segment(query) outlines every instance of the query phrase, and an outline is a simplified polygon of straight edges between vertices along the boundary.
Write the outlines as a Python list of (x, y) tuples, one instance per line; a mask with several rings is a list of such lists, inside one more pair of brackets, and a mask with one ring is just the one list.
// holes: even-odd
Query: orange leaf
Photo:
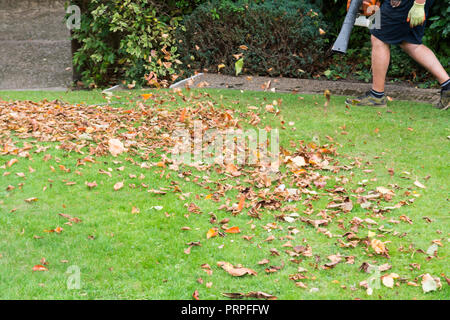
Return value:
[(165, 163), (162, 161), (161, 161), (157, 163), (157, 166), (160, 167), (165, 167)]
[(186, 112), (186, 108), (184, 108), (181, 113), (180, 116), (180, 120), (178, 121), (183, 122), (185, 121)]
[(35, 271), (48, 271), (48, 270), (45, 266), (41, 265), (35, 265), (32, 270)]
[(245, 203), (245, 198), (246, 198), (244, 194), (242, 194), (240, 198), (240, 200), (238, 206), (237, 211), (240, 211), (238, 212), (242, 211), (243, 208)]
[(239, 233), (241, 232), (239, 228), (240, 227), (235, 226), (230, 228), (224, 231), (227, 233), (229, 233), (234, 234)]
[(147, 100), (152, 97), (152, 94), (142, 94), (141, 97), (145, 100)]
[(61, 233), (63, 230), (63, 228), (62, 228), (58, 226), (58, 227), (54, 229), (54, 232), (59, 233)]

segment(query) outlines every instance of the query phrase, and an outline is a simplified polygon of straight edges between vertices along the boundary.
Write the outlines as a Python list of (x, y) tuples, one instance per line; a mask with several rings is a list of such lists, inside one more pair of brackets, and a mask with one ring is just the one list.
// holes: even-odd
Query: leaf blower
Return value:
[(380, 4), (379, 0), (348, 0), (347, 7), (347, 13), (339, 34), (339, 35), (332, 48), (332, 51), (345, 54), (347, 50), (350, 37), (351, 33), (353, 29), (354, 25), (360, 26), (369, 27), (370, 23), (369, 17), (373, 15), (377, 11), (373, 9), (377, 7), (379, 8)]

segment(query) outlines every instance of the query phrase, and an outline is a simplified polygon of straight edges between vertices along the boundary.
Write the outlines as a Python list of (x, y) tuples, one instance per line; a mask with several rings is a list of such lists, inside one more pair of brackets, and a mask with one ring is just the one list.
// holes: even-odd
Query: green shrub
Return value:
[(436, 0), (432, 8), (432, 16), (430, 17), (428, 22), (429, 26), (427, 29), (424, 39), (424, 42), (431, 48), (435, 51), (442, 64), (447, 68), (450, 66), (450, 10), (449, 1), (440, 1)]
[(73, 38), (77, 43), (77, 48), (73, 59), (76, 70), (80, 73), (82, 81), (87, 85), (103, 86), (116, 83), (122, 79), (127, 83), (136, 82), (137, 86), (146, 83), (164, 85), (177, 77), (179, 61), (175, 44), (174, 32), (178, 28), (182, 13), (191, 11), (199, 0), (195, 1), (132, 0), (77, 0), (72, 2), (80, 6), (82, 10), (81, 28), (73, 31)]
[(242, 58), (244, 62), (243, 72), (248, 74), (293, 77), (300, 77), (311, 74), (321, 67), (321, 63), (325, 49), (325, 41), (319, 32), (319, 28), (327, 30), (327, 24), (323, 20), (322, 15), (316, 6), (312, 5), (307, 1), (299, 0), (234, 1), (224, 0), (208, 2), (200, 6), (184, 19), (184, 31), (179, 29), (177, 33), (179, 52), (182, 60), (192, 71), (206, 69), (214, 73), (220, 68), (221, 73), (228, 74), (236, 74), (235, 63)]

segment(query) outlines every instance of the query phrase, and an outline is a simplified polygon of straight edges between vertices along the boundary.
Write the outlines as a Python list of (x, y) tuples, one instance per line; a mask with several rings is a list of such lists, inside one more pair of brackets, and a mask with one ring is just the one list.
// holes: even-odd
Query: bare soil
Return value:
[[(276, 78), (253, 76), (239, 76), (237, 77), (210, 73), (206, 73), (196, 77), (191, 81), (176, 84), (172, 87), (183, 87), (188, 84), (191, 87), (196, 87), (258, 91), (292, 92), (296, 93), (311, 94), (322, 94), (325, 90), (329, 90), (333, 95), (352, 96), (357, 96), (369, 90), (372, 85), (364, 83), (341, 81), (314, 80), (306, 79)], [(430, 103), (436, 103), (439, 99), (439, 89), (427, 89), (415, 88), (408, 85), (396, 84), (386, 84), (386, 94), (390, 97), (396, 100), (401, 100), (416, 101)]]

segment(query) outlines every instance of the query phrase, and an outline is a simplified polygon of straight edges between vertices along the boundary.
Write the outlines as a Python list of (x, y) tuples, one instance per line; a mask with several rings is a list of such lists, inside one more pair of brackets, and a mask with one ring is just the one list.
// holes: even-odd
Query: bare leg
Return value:
[(372, 62), (373, 82), (372, 89), (379, 92), (384, 92), (386, 76), (390, 61), (390, 46), (372, 35), (371, 37), (372, 47)]
[(426, 69), (441, 83), (446, 82), (449, 78), (449, 76), (433, 52), (429, 48), (422, 44), (420, 45), (403, 42), (400, 46), (405, 52)]

